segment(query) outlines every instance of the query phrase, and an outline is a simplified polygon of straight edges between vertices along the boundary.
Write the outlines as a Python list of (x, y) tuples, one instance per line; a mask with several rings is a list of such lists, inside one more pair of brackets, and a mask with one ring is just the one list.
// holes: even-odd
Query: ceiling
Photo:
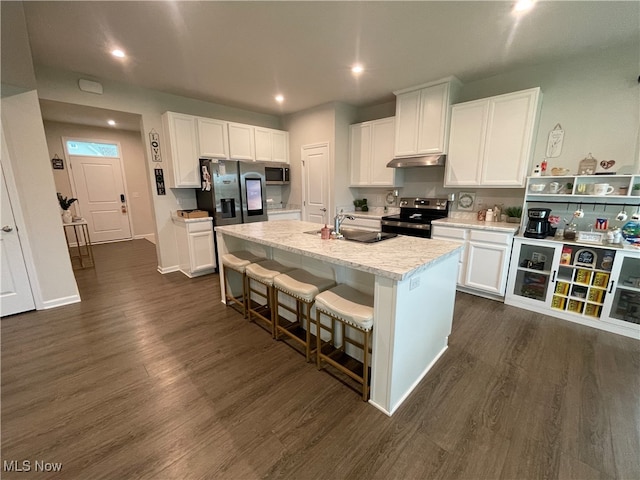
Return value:
[[(634, 41), (640, 43), (640, 1), (543, 1), (525, 16), (515, 17), (511, 12), (512, 2), (457, 1), (379, 2), (262, 2), (170, 1), (136, 2), (31, 1), (23, 3), (34, 63), (81, 73), (88, 78), (113, 80), (207, 101), (274, 115), (289, 114), (334, 100), (361, 107), (393, 100), (392, 91), (453, 75), (466, 83), (526, 65), (556, 60), (590, 50)], [(350, 66), (358, 60), (366, 69), (357, 79), (350, 73)], [(111, 56), (108, 52), (117, 46), (129, 54), (123, 62)], [(286, 97), (281, 106), (273, 99), (280, 92)]]

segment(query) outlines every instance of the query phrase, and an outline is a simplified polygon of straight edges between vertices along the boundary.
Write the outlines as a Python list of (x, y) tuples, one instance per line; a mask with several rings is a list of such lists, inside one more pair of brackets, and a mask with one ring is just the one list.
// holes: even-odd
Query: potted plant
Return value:
[(640, 196), (640, 183), (635, 183), (637, 184), (633, 184), (632, 189), (632, 195), (635, 196)]
[(355, 199), (353, 202), (355, 209), (355, 211), (368, 211), (367, 199)]
[(514, 206), (510, 207), (505, 208), (505, 214), (507, 217), (507, 222), (510, 223), (519, 223), (522, 216), (522, 211), (523, 211), (521, 206)]
[(78, 200), (75, 198), (71, 198), (65, 197), (59, 192), (57, 192), (57, 196), (61, 209), (63, 210), (62, 215), (62, 219), (64, 223), (72, 223), (72, 217), (71, 213), (69, 209), (73, 203)]

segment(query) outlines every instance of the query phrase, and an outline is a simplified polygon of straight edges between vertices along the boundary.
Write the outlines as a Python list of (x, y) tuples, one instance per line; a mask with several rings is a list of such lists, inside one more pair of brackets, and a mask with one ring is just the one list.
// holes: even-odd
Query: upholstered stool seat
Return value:
[[(252, 263), (246, 267), (246, 272), (248, 287), (248, 314), (250, 322), (255, 318), (261, 320), (268, 325), (272, 336), (275, 336), (275, 327), (274, 316), (277, 316), (277, 301), (274, 292), (274, 279), (278, 276), (293, 269), (273, 260), (264, 260), (260, 262)], [(251, 295), (253, 293), (265, 299), (265, 303), (262, 304), (252, 301)], [(251, 284), (251, 279), (265, 286), (265, 291), (255, 289)]]
[[(279, 315), (275, 315), (275, 335), (277, 339), (283, 334), (299, 343), (304, 347), (307, 361), (311, 360), (311, 355), (315, 349), (315, 345), (312, 341), (313, 334), (311, 325), (314, 321), (311, 316), (311, 309), (317, 295), (321, 292), (330, 288), (336, 284), (332, 279), (325, 278), (314, 275), (304, 269), (296, 269), (278, 276), (274, 279), (275, 299), (277, 308), (281, 307), (295, 314), (296, 319), (288, 324), (281, 324)], [(296, 306), (295, 310), (280, 302), (279, 297), (281, 293), (292, 297), (295, 301)], [(304, 332), (300, 331), (307, 323)]]
[[(362, 400), (367, 401), (369, 394), (369, 352), (371, 341), (371, 333), (374, 321), (374, 298), (347, 285), (341, 284), (316, 296), (316, 333), (317, 349), (316, 358), (318, 370), (322, 368), (322, 360), (362, 384)], [(346, 362), (342, 361), (346, 356), (346, 344), (350, 344), (363, 350), (362, 374), (358, 369), (348, 367)], [(346, 336), (346, 325), (347, 325), (363, 333), (363, 343)], [(342, 344), (340, 348), (335, 348), (334, 343), (336, 339), (335, 323), (337, 320), (341, 324)], [(321, 333), (323, 329), (330, 332), (330, 340), (323, 346), (321, 338)], [(324, 326), (320, 321), (323, 314), (332, 319), (329, 327)]]
[[(241, 312), (245, 318), (247, 315), (248, 289), (247, 280), (245, 271), (247, 266), (252, 263), (264, 260), (265, 259), (246, 251), (240, 251), (222, 255), (222, 259), (225, 287), (225, 303), (230, 306), (237, 305), (241, 306)], [(228, 274), (231, 269), (242, 276), (242, 292), (241, 296), (234, 295), (231, 289)]]

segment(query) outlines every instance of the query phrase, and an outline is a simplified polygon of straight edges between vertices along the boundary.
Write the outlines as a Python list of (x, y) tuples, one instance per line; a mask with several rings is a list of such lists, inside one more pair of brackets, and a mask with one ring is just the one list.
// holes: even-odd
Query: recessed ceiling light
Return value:
[(364, 70), (364, 68), (361, 64), (357, 64), (353, 66), (351, 70), (353, 74), (357, 75), (361, 74)]
[(516, 13), (522, 13), (531, 10), (534, 6), (536, 2), (535, 0), (518, 0), (515, 4), (513, 8), (513, 12)]
[(275, 96), (275, 100), (279, 103), (282, 103), (284, 100), (284, 96), (281, 94), (279, 94)]
[(119, 58), (123, 58), (126, 56), (124, 52), (122, 50), (118, 49), (115, 49), (111, 51), (111, 53), (112, 55)]
[(111, 126), (115, 126), (116, 124), (116, 122), (115, 121), (110, 119), (110, 120), (107, 121), (107, 123)]

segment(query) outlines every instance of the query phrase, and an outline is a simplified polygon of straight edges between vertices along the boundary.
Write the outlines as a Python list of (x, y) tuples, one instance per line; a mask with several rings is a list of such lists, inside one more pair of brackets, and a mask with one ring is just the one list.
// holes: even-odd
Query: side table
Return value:
[[(78, 257), (79, 261), (79, 268), (82, 269), (95, 266), (91, 242), (89, 233), (87, 220), (82, 219), (71, 223), (62, 223), (65, 230), (65, 237), (72, 262), (72, 266), (74, 264), (73, 259)], [(75, 246), (71, 246), (67, 232), (68, 228), (74, 230), (71, 235), (75, 236), (76, 241)]]

